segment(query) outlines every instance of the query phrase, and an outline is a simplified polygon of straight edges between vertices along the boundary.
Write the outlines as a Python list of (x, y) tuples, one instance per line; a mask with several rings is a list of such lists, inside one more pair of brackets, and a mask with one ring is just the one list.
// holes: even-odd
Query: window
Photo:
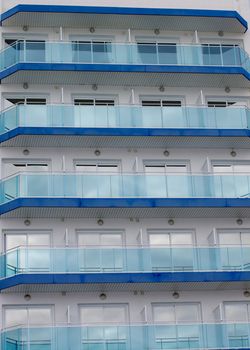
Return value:
[(74, 99), (74, 105), (81, 106), (113, 106), (115, 105), (115, 101), (112, 99)]
[(220, 246), (228, 246), (232, 245), (237, 246), (250, 246), (250, 231), (244, 231), (246, 230), (240, 231), (228, 231), (222, 230), (224, 231), (218, 231), (218, 241)]
[(177, 161), (144, 161), (145, 181), (146, 190), (148, 196), (163, 197), (173, 197), (173, 198), (186, 196), (190, 196), (190, 191), (191, 187), (190, 178), (187, 176), (182, 176), (187, 173), (189, 169), (189, 165), (187, 162)]
[(173, 232), (161, 231), (155, 230), (157, 231), (148, 231), (148, 239), (150, 247), (151, 265), (153, 271), (188, 271), (193, 270), (195, 262), (196, 256), (195, 251), (196, 250), (192, 249), (193, 245), (193, 236), (192, 232), (185, 232), (179, 231)]
[(80, 271), (97, 272), (115, 272), (124, 270), (125, 260), (125, 252), (122, 248), (123, 244), (123, 233), (118, 231), (102, 232), (84, 232), (78, 231), (78, 246), (83, 248), (79, 250)]
[(246, 161), (229, 162), (225, 161), (220, 161), (222, 162), (217, 161), (216, 162), (212, 162), (212, 168), (214, 173), (249, 173), (250, 171), (250, 162)]
[(161, 100), (142, 100), (141, 102), (142, 106), (147, 107), (181, 107), (182, 105), (182, 101), (178, 100), (165, 100), (159, 99)]
[(85, 40), (87, 41), (72, 41), (73, 49), (73, 61), (77, 63), (85, 62), (102, 63), (108, 63), (112, 61), (112, 45), (110, 40), (93, 40), (95, 41), (89, 40)]
[(50, 246), (50, 232), (20, 232), (16, 231), (16, 232), (5, 233), (5, 241), (6, 263), (6, 275), (8, 276), (19, 273), (24, 272), (46, 272), (50, 270), (50, 250), (48, 249)]
[(238, 102), (234, 101), (208, 101), (207, 103), (208, 107), (229, 107), (234, 105)]
[(165, 304), (153, 304), (153, 317), (154, 323), (159, 323), (163, 324), (167, 323), (172, 324), (192, 323), (196, 323), (201, 321), (200, 309), (200, 305), (198, 303), (192, 304), (186, 304), (182, 303), (176, 304)]
[(14, 174), (20, 172), (45, 172), (49, 171), (50, 167), (50, 162), (41, 160), (29, 160), (31, 161), (23, 160), (12, 160), (14, 161), (8, 160), (4, 160), (3, 164), (4, 172), (4, 176), (6, 177)]
[(173, 232), (161, 231), (157, 230), (155, 231), (148, 231), (148, 238), (150, 246), (180, 246), (180, 245), (184, 246), (188, 245), (192, 246), (193, 244), (193, 233), (191, 232), (175, 231), (177, 232), (171, 231)]
[(240, 53), (239, 46), (238, 44), (208, 44), (204, 43), (202, 45), (203, 61), (204, 65), (225, 65), (223, 66), (230, 65), (240, 65), (241, 63)]
[(5, 233), (5, 250), (7, 251), (11, 249), (15, 248), (19, 246), (27, 247), (38, 246), (43, 246), (47, 247), (50, 246), (50, 233), (44, 232), (20, 232), (16, 231), (16, 232)]
[(186, 125), (187, 119), (183, 109), (181, 107), (184, 102), (184, 98), (176, 97), (154, 97), (142, 96), (140, 99), (142, 107), (141, 110), (142, 115), (141, 120), (143, 126), (148, 127), (163, 127), (170, 128), (183, 127)]
[(249, 347), (250, 340), (249, 337), (249, 328), (248, 328), (250, 320), (250, 304), (245, 302), (234, 302), (230, 303), (224, 303), (224, 318), (226, 322), (230, 323), (226, 329), (227, 335), (230, 348), (242, 348)]
[(177, 47), (176, 43), (170, 43), (158, 42), (160, 43), (152, 42), (137, 42), (137, 47), (138, 53), (141, 63), (148, 64), (177, 64)]
[(108, 247), (122, 246), (123, 242), (123, 234), (124, 233), (111, 230), (111, 231), (107, 232), (103, 232), (99, 231), (98, 232), (94, 231), (88, 232), (84, 232), (78, 231), (78, 246), (110, 246)]
[(104, 305), (98, 304), (96, 305), (88, 305), (80, 307), (80, 320), (81, 324), (124, 324), (128, 323), (128, 306), (123, 304), (106, 304)]
[[(200, 339), (200, 331), (198, 323), (201, 321), (200, 304), (196, 303), (191, 303), (187, 304), (181, 303), (175, 304), (171, 303), (167, 304), (163, 304), (157, 303), (152, 305), (153, 316), (153, 320), (155, 324), (155, 340), (157, 344), (156, 348), (167, 349), (172, 349), (181, 348), (185, 349), (192, 348), (201, 348)], [(184, 323), (188, 324), (192, 324), (192, 327), (183, 327)]]
[(39, 98), (21, 97), (7, 97), (6, 99), (9, 103), (17, 105), (21, 105), (25, 104), (32, 105), (46, 105), (46, 98)]
[(95, 172), (106, 173), (116, 173), (120, 172), (120, 166), (119, 162), (115, 163), (107, 161), (101, 161), (97, 162), (93, 161), (75, 161), (75, 170), (78, 172), (92, 172), (97, 173)]
[(15, 38), (8, 38), (10, 39), (5, 39), (5, 42), (6, 46), (10, 46), (14, 49), (18, 50), (19, 52), (19, 56), (22, 61), (29, 62), (45, 62), (45, 40), (26, 40)]
[(82, 332), (82, 336), (81, 336), (84, 349), (127, 349), (129, 337), (128, 328), (123, 326), (129, 322), (128, 313), (128, 305), (122, 304), (104, 304), (106, 305), (97, 304), (93, 305), (80, 306), (80, 323), (86, 326), (81, 328)]
[(23, 325), (27, 327), (34, 325), (50, 325), (53, 323), (52, 314), (52, 307), (48, 306), (41, 307), (35, 306), (21, 306), (19, 307), (6, 307), (4, 310), (4, 324), (5, 328)]
[(156, 162), (151, 161), (153, 162), (144, 162), (144, 165), (145, 173), (167, 173), (165, 174), (172, 173), (187, 173), (188, 169), (188, 164), (185, 163), (159, 162), (154, 161)]
[(233, 303), (225, 303), (224, 305), (225, 321), (227, 322), (231, 322), (235, 323), (240, 322), (245, 323), (250, 322), (250, 305), (249, 303), (239, 302), (235, 302)]
[(220, 262), (222, 269), (227, 270), (249, 270), (250, 266), (249, 245), (250, 247), (250, 231), (245, 230), (241, 231), (237, 231), (231, 230), (229, 231), (223, 230), (218, 232), (218, 241), (220, 249)]
[(213, 187), (214, 193), (216, 197), (232, 198), (237, 197), (249, 197), (250, 189), (249, 177), (250, 169), (250, 162), (246, 161), (228, 161), (212, 161), (212, 171), (214, 172), (213, 181)]
[[(31, 349), (47, 348), (50, 349), (52, 345), (52, 341), (51, 327), (53, 323), (53, 308), (50, 306), (32, 306), (8, 306), (4, 308), (4, 328), (15, 327), (24, 327), (23, 331), (18, 331), (18, 336), (10, 336), (5, 339), (6, 348), (15, 349), (20, 346), (21, 348), (25, 343), (25, 347)], [(39, 332), (35, 331), (27, 331), (28, 327), (30, 330), (32, 326), (38, 329), (42, 326), (42, 331)]]

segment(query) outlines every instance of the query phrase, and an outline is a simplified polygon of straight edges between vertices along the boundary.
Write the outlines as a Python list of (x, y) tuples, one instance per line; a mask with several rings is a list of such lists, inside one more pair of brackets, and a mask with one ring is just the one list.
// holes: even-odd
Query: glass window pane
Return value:
[(31, 246), (50, 246), (50, 235), (48, 234), (29, 234), (28, 237), (28, 245)]
[(234, 304), (226, 304), (225, 307), (225, 315), (226, 321), (237, 322), (246, 322), (248, 321), (247, 312), (247, 304), (245, 303), (236, 303)]
[(154, 306), (153, 309), (153, 314), (154, 322), (159, 323), (175, 323), (175, 316), (174, 309), (174, 305), (164, 306), (166, 305), (161, 305), (157, 306)]
[(104, 310), (104, 312), (103, 317), (104, 317), (103, 321), (107, 323), (126, 323), (127, 319), (126, 318), (126, 307), (124, 306), (113, 306), (107, 307), (105, 305)]
[(100, 305), (100, 307), (92, 306), (87, 307), (83, 306), (85, 307), (81, 307), (80, 312), (80, 319), (82, 324), (101, 323), (103, 322), (103, 309)]
[(17, 326), (18, 325), (23, 325), (27, 324), (28, 319), (27, 318), (27, 311), (26, 309), (18, 308), (11, 308), (5, 310), (5, 327)]
[(171, 244), (174, 245), (192, 245), (192, 234), (186, 233), (171, 233)]
[(239, 245), (241, 244), (240, 239), (240, 234), (236, 232), (225, 233), (223, 232), (224, 233), (219, 233), (219, 244), (222, 245)]
[(231, 173), (233, 172), (233, 168), (232, 165), (218, 165), (214, 164), (213, 167), (213, 171), (217, 173)]
[(101, 245), (114, 246), (121, 246), (122, 244), (122, 235), (120, 234), (102, 234), (101, 237)]
[(170, 244), (170, 237), (168, 233), (160, 233), (154, 234), (156, 233), (150, 233), (149, 236), (149, 244), (152, 245), (165, 245), (169, 246)]
[(26, 244), (26, 235), (18, 234), (17, 235), (13, 234), (7, 234), (6, 237), (6, 250), (7, 250), (20, 246), (25, 246)]
[(250, 164), (234, 164), (233, 168), (234, 172), (241, 173), (246, 173), (250, 172)]
[(187, 171), (187, 166), (185, 165), (176, 165), (166, 164), (166, 172), (169, 173), (186, 173)]
[(99, 164), (98, 167), (98, 171), (103, 172), (110, 172), (114, 173), (113, 172), (117, 173), (119, 168), (118, 169), (118, 165), (113, 165), (103, 164)]
[(199, 310), (198, 305), (176, 305), (176, 321), (180, 323), (183, 322), (198, 322), (199, 320)]
[(76, 171), (83, 172), (94, 172), (98, 169), (97, 168), (96, 164), (91, 164), (77, 163), (75, 166)]
[(145, 172), (148, 173), (165, 173), (165, 165), (146, 165), (145, 168)]
[(244, 232), (246, 233), (241, 233), (241, 241), (242, 245), (250, 245), (250, 233), (248, 232)]
[(29, 324), (36, 325), (40, 325), (45, 324), (43, 325), (48, 325), (52, 323), (51, 309), (49, 308), (29, 308), (28, 311)]
[(100, 239), (99, 234), (95, 233), (81, 233), (79, 234), (78, 235), (78, 245), (81, 246), (96, 246), (100, 245)]
[(40, 164), (36, 163), (38, 164), (29, 164), (31, 163), (27, 164), (27, 166), (26, 170), (29, 171), (38, 171), (36, 172), (48, 171), (49, 167), (48, 168), (48, 164), (44, 163), (43, 165), (42, 163)]

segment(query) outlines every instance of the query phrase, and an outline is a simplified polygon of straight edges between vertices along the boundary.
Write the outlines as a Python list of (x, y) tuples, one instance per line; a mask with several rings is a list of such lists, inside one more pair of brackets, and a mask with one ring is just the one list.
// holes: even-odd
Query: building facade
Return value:
[(139, 350), (174, 349), (248, 349), (250, 345), (250, 132), (250, 44), (248, 28), (250, 5), (249, 0), (212, 0), (208, 3), (200, 0), (118, 1), (110, 0), (66, 1), (1, 0), (0, 102), (1, 106), (0, 140), (1, 174), (0, 220), (1, 238), (0, 321), (2, 350)]

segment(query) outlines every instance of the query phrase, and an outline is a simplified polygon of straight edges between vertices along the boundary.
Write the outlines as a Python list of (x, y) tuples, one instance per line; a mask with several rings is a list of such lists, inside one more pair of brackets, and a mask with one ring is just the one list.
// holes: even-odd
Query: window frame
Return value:
[(55, 323), (55, 304), (24, 304), (10, 305), (6, 304), (2, 306), (2, 321), (3, 327), (4, 329), (8, 329), (13, 328), (19, 326), (26, 326), (27, 328), (33, 325), (29, 323), (29, 315), (27, 318), (27, 324), (18, 325), (6, 326), (6, 310), (11, 309), (18, 310), (22, 309), (26, 309), (27, 311), (30, 309), (50, 309), (51, 313), (51, 325), (52, 327)]

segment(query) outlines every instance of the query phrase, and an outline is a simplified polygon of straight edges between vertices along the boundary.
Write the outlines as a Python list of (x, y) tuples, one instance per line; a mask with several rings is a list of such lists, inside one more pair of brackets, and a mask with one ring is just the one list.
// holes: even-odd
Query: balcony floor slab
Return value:
[(91, 64), (29, 63), (18, 63), (4, 70), (0, 73), (0, 77), (2, 84), (19, 84), (25, 82), (33, 84), (90, 85), (96, 84), (102, 86), (121, 86), (131, 88), (131, 86), (151, 86), (158, 87), (162, 85), (169, 87), (197, 87), (224, 88), (228, 86), (236, 88), (245, 88), (250, 86), (250, 74), (244, 69), (240, 67), (198, 66), (137, 65), (103, 64)]
[(181, 148), (185, 147), (190, 148), (233, 148), (250, 149), (250, 130), (244, 130), (186, 129), (160, 129), (146, 128), (142, 129), (104, 128), (41, 128), (19, 127), (0, 136), (0, 143), (1, 147), (72, 147), (99, 148), (177, 148)]
[(250, 218), (250, 207), (245, 206), (239, 207), (214, 207), (204, 206), (206, 199), (200, 201), (200, 206), (194, 207), (185, 207), (181, 206), (177, 207), (172, 206), (168, 207), (141, 207), (141, 208), (130, 206), (132, 207), (125, 207), (115, 208), (111, 206), (106, 208), (102, 207), (95, 207), (83, 208), (66, 206), (66, 207), (38, 206), (34, 204), (29, 207), (24, 205), (6, 208), (4, 213), (2, 212), (1, 218), (43, 218), (47, 219), (58, 218), (68, 218), (72, 219), (91, 218), (161, 218), (191, 218), (189, 217), (198, 218)]

